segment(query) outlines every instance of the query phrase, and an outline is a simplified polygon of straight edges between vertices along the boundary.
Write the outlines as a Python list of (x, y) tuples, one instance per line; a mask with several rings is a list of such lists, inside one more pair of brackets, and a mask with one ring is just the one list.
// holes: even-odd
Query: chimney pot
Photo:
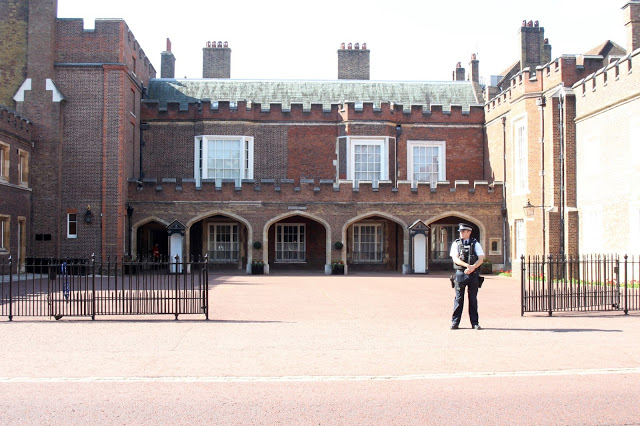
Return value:
[(522, 27), (526, 27), (526, 20), (523, 20), (522, 23)]
[(228, 43), (226, 40), (224, 43), (224, 48), (228, 48)]
[(359, 43), (355, 43), (354, 48), (357, 50), (359, 50)]
[(348, 43), (348, 47), (347, 47), (349, 50), (352, 49), (352, 43)]
[(539, 27), (539, 22), (537, 19), (534, 23), (534, 27)]
[(166, 41), (166, 51), (171, 51), (171, 42), (169, 38), (167, 38)]
[(340, 44), (340, 49), (344, 49), (343, 50), (345, 49), (345, 44), (344, 42)]
[(217, 46), (218, 48), (222, 48), (222, 41), (218, 41), (218, 45)]
[(532, 27), (533, 26), (533, 22), (531, 20), (529, 21), (528, 21), (527, 25), (528, 27)]
[(363, 43), (362, 45), (362, 49), (365, 50), (366, 50), (366, 43)]

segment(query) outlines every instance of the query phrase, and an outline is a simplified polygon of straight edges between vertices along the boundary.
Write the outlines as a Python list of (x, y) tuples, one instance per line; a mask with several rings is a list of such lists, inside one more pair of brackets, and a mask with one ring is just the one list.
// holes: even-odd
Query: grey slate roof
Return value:
[(218, 101), (258, 103), (265, 109), (271, 104), (281, 104), (283, 110), (289, 110), (292, 104), (302, 104), (304, 110), (309, 110), (312, 104), (322, 104), (324, 109), (329, 110), (332, 104), (341, 104), (345, 102), (364, 103), (372, 102), (375, 108), (379, 108), (382, 102), (401, 104), (406, 111), (413, 105), (419, 105), (426, 109), (433, 105), (441, 105), (444, 111), (450, 110), (450, 105), (461, 105), (463, 110), (468, 111), (471, 105), (483, 105), (477, 100), (472, 81), (431, 82), (351, 80), (319, 81), (291, 80), (245, 80), (223, 79), (152, 79), (149, 83), (147, 101), (158, 101), (160, 109), (165, 109), (168, 102), (180, 102), (180, 109), (187, 109), (189, 103), (207, 99), (213, 104)]

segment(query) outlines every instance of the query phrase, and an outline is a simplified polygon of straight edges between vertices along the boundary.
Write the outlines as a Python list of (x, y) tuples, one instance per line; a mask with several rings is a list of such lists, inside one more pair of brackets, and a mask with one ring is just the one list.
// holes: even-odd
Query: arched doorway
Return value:
[(459, 237), (458, 229), (459, 223), (464, 223), (469, 224), (472, 228), (472, 237), (480, 241), (480, 227), (470, 219), (460, 216), (454, 214), (437, 219), (429, 224), (431, 230), (430, 234), (429, 249), (429, 268), (435, 270), (447, 270), (452, 268), (452, 261), (449, 254), (452, 243)]
[(405, 264), (408, 256), (406, 243), (407, 235), (407, 225), (377, 212), (372, 214), (360, 217), (347, 225), (345, 238), (347, 250), (346, 254), (349, 273), (366, 272), (397, 272), (406, 273), (407, 265)]
[(327, 230), (326, 225), (309, 216), (296, 214), (282, 218), (270, 224), (267, 230), (269, 272), (304, 270), (325, 272), (325, 266), (327, 262)]
[(242, 272), (246, 270), (248, 251), (247, 252), (249, 233), (246, 224), (238, 218), (221, 213), (217, 213), (200, 219), (192, 223), (189, 228), (189, 251), (191, 256), (196, 259), (208, 254), (209, 260), (209, 269), (215, 271)]
[(151, 259), (153, 256), (153, 247), (157, 244), (161, 259), (166, 259), (169, 255), (167, 225), (153, 220), (137, 227), (136, 236), (136, 254), (138, 258), (145, 259), (143, 258)]

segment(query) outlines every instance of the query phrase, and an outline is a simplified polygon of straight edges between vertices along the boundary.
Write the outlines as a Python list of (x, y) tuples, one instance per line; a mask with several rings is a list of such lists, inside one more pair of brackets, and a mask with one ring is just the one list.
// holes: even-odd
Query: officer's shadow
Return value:
[(578, 328), (548, 328), (544, 329), (538, 328), (534, 329), (530, 328), (515, 328), (483, 327), (483, 329), (488, 331), (492, 330), (501, 331), (518, 331), (543, 332), (566, 333), (598, 332), (617, 333), (623, 332), (623, 330), (615, 329), (602, 329), (586, 328), (582, 329)]

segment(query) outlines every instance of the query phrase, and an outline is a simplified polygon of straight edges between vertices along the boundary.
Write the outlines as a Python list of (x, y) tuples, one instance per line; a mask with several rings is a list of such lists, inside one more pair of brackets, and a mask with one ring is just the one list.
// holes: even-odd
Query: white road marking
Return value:
[(193, 376), (132, 376), (76, 377), (0, 377), (0, 383), (4, 384), (17, 383), (228, 383), (293, 382), (347, 382), (370, 381), (399, 381), (422, 380), (457, 379), (468, 378), (499, 378), (524, 377), (602, 375), (611, 374), (640, 374), (640, 367), (629, 367), (625, 368), (577, 369), (555, 370), (521, 371), (489, 372), (432, 373), (407, 375), (383, 375), (371, 376), (367, 375), (319, 376), (205, 376), (201, 377)]

